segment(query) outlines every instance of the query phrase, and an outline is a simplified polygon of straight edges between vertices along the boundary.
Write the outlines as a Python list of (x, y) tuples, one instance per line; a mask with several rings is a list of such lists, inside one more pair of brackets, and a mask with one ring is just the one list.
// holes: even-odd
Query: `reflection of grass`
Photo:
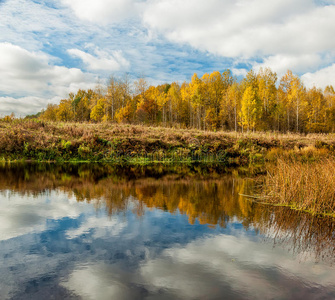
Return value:
[(263, 195), (269, 202), (281, 205), (288, 205), (295, 209), (308, 211), (315, 214), (331, 215), (335, 217), (335, 158), (322, 158), (315, 161), (311, 161), (305, 162), (297, 160), (279, 158), (276, 164), (268, 168), (268, 174), (265, 178), (263, 190)]
[(64, 182), (65, 181), (71, 181), (72, 180), (72, 176), (64, 173), (63, 175), (62, 173), (61, 180), (62, 181)]

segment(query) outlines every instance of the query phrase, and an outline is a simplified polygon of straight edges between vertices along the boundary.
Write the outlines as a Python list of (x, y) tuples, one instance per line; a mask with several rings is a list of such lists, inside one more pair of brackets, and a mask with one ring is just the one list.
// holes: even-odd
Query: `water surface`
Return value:
[(258, 205), (239, 195), (250, 193), (253, 183), (244, 172), (224, 170), (220, 167), (202, 168), (198, 166), (166, 168), (162, 166), (145, 168), (106, 166), (88, 164), (76, 165), (19, 165), (2, 165), (0, 169), (0, 299), (335, 299), (335, 222), (331, 219), (322, 219), (286, 209)]

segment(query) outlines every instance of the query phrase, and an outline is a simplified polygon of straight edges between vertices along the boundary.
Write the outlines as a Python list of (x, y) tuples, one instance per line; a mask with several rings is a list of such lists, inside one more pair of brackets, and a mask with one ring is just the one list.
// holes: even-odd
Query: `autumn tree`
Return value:
[(73, 121), (75, 116), (75, 114), (73, 110), (72, 101), (71, 99), (64, 99), (62, 100), (61, 100), (57, 110), (56, 115), (57, 121)]
[(327, 123), (329, 128), (330, 132), (335, 132), (335, 91), (333, 86), (329, 85), (324, 89), (324, 92), (323, 92), (326, 102)]
[(160, 121), (162, 122), (164, 126), (166, 126), (168, 121), (168, 92), (171, 86), (171, 84), (166, 84), (157, 86), (159, 93), (157, 99), (157, 103), (159, 112), (161, 113), (161, 117)]
[(282, 96), (281, 99), (284, 104), (286, 109), (287, 125), (287, 130), (295, 130), (298, 132), (300, 128), (301, 116), (304, 98), (305, 92), (305, 88), (302, 83), (299, 77), (295, 75), (293, 75), (292, 71), (288, 70), (287, 72), (281, 79), (279, 87), (279, 90)]
[(169, 90), (167, 92), (167, 100), (169, 120), (170, 124), (180, 124), (185, 123), (185, 118), (187, 118), (187, 103), (183, 102), (183, 100), (181, 94), (181, 88), (179, 84), (175, 82), (173, 82), (170, 86)]
[(228, 69), (223, 72), (222, 77), (223, 81), (222, 90), (222, 94), (220, 104), (220, 116), (221, 124), (222, 128), (231, 130), (234, 129), (237, 131), (237, 114), (238, 104), (241, 97), (240, 92), (240, 88), (236, 80), (232, 75), (231, 71)]
[(91, 100), (95, 95), (93, 90), (89, 90), (87, 91), (79, 89), (76, 95), (70, 94), (69, 97), (72, 101), (72, 105), (74, 113), (74, 117), (75, 121), (81, 122), (90, 120), (91, 106)]
[(251, 70), (242, 81), (237, 81), (229, 69), (221, 73), (217, 71), (205, 73), (200, 79), (197, 74), (193, 75), (190, 82), (185, 82), (180, 85), (176, 82), (168, 83), (156, 86), (150, 86), (146, 79), (140, 78), (134, 82), (134, 93), (131, 94), (129, 80), (127, 76), (123, 78), (111, 77), (106, 87), (99, 83), (94, 90), (78, 90), (76, 94), (70, 93), (68, 98), (61, 100), (58, 105), (49, 104), (45, 111), (41, 113), (40, 118), (46, 120), (87, 122), (88, 121), (99, 122), (106, 121), (124, 123), (141, 122), (149, 124), (160, 124), (164, 126), (174, 126), (189, 127), (206, 130), (216, 130), (220, 128), (227, 130), (269, 130), (307, 132), (335, 132), (335, 92), (333, 86), (327, 86), (324, 91), (313, 87), (307, 91), (299, 77), (289, 71), (282, 77), (278, 89), (276, 85), (278, 75), (267, 68), (260, 69), (257, 75)]
[(43, 120), (52, 121), (56, 121), (57, 119), (57, 115), (58, 105), (56, 104), (48, 104), (47, 107), (42, 113), (40, 117)]
[(258, 92), (261, 101), (263, 106), (262, 113), (263, 129), (272, 129), (272, 130), (276, 129), (279, 120), (277, 96), (277, 90), (276, 86), (277, 78), (277, 74), (273, 72), (268, 68), (264, 69), (261, 68), (257, 74)]
[(227, 88), (223, 79), (223, 77), (220, 72), (216, 71), (210, 74), (207, 82), (208, 98), (206, 113), (206, 122), (210, 124), (210, 127), (214, 130), (218, 129), (220, 125), (220, 104), (224, 94), (225, 94)]
[(115, 120), (119, 123), (130, 123), (132, 118), (133, 113), (131, 104), (129, 101), (128, 104), (126, 106), (122, 107), (117, 111), (116, 110), (115, 116)]
[(137, 106), (137, 110), (136, 112), (140, 120), (140, 121), (144, 122), (155, 123), (157, 115), (158, 107), (157, 102), (159, 94), (159, 92), (154, 86), (150, 86), (147, 90), (144, 91), (144, 93), (139, 95), (140, 97)]
[(242, 98), (241, 105), (241, 110), (240, 115), (242, 128), (246, 128), (248, 132), (250, 130), (255, 130), (259, 122), (262, 115), (262, 103), (258, 94), (258, 83), (256, 74), (251, 69), (248, 73), (244, 81), (245, 87)]
[(321, 89), (317, 89), (314, 87), (308, 90), (306, 97), (306, 105), (307, 123), (306, 127), (307, 131), (312, 132), (328, 132), (327, 123), (327, 109), (326, 100), (323, 94)]
[(201, 129), (202, 127), (202, 122), (203, 102), (204, 102), (203, 95), (202, 82), (197, 75), (198, 74), (194, 74), (189, 85), (189, 90), (190, 102), (192, 109), (191, 121), (192, 127), (197, 127), (195, 128)]
[(123, 79), (114, 77), (114, 76), (110, 77), (109, 82), (107, 86), (107, 90), (105, 108), (105, 114), (104, 119), (108, 121), (113, 121), (115, 116), (116, 111), (126, 106), (130, 100), (130, 88), (129, 81), (127, 75)]
[(104, 118), (105, 114), (105, 110), (106, 100), (105, 98), (100, 98), (99, 100), (98, 98), (97, 104), (92, 108), (90, 116), (91, 120), (93, 120), (97, 122), (101, 122)]
[(238, 119), (239, 115), (238, 112), (240, 111), (241, 101), (242, 96), (241, 95), (241, 88), (239, 83), (235, 82), (233, 84), (229, 86), (224, 94), (221, 104), (222, 105), (221, 112), (221, 117), (222, 127), (225, 129), (233, 129), (238, 132), (238, 125), (239, 121)]

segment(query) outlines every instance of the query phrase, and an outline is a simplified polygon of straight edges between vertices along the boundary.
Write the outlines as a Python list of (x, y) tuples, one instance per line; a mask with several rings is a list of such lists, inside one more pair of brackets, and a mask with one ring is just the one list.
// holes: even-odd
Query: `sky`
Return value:
[(256, 71), (267, 66), (277, 73), (279, 80), (289, 68), (302, 79), (306, 87), (335, 85), (335, 0), (139, 0), (0, 0), (0, 117), (14, 112), (17, 117), (36, 113), (51, 103), (57, 103), (79, 89), (93, 88), (99, 83), (105, 84), (110, 76), (122, 77), (127, 73), (132, 81), (144, 76), (151, 85), (165, 83), (189, 81), (195, 72), (200, 76), (207, 73), (229, 69), (240, 79), (251, 69)]

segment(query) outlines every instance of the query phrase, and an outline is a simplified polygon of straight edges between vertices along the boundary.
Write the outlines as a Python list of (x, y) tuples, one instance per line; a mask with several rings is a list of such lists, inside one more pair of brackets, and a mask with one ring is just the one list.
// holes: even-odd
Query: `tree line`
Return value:
[(292, 131), (306, 133), (311, 132), (326, 133), (335, 131), (335, 92), (333, 86), (327, 86), (324, 90), (314, 87), (307, 90), (300, 78), (289, 70), (278, 82), (277, 74), (267, 67), (256, 72), (251, 69), (242, 80), (238, 81), (227, 68), (223, 73), (215, 71), (210, 74), (206, 73), (200, 78), (194, 73), (190, 82), (184, 82), (180, 84), (176, 82), (154, 86), (150, 86), (144, 78), (137, 79), (132, 86), (127, 77), (121, 78), (111, 77), (106, 87), (99, 85), (93, 90), (79, 90), (76, 94), (70, 93), (68, 98), (61, 100), (59, 104), (49, 104), (46, 109), (41, 112), (39, 118), (52, 121), (89, 122), (111, 122), (168, 126), (178, 126), (184, 128), (195, 128), (205, 130), (219, 130), (242, 131), (268, 130), (284, 132)]

